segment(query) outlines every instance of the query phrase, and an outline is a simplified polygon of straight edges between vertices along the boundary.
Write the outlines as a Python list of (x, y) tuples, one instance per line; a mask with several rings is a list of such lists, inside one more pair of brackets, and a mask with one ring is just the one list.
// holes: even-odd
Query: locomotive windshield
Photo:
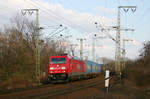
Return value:
[(51, 60), (51, 64), (56, 64), (65, 63), (66, 62), (66, 58), (52, 58)]

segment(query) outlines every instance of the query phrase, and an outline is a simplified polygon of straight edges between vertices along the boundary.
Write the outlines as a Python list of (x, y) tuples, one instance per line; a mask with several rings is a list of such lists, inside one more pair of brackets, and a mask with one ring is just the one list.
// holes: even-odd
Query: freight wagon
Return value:
[(86, 72), (85, 73), (86, 77), (91, 78), (92, 77), (96, 77), (101, 71), (101, 65), (92, 61), (86, 60), (85, 59), (85, 64)]
[(80, 79), (85, 78), (90, 78), (95, 77), (99, 74), (101, 69), (101, 65), (97, 63), (90, 61), (86, 60), (82, 60), (76, 57), (72, 57), (68, 55), (62, 55), (58, 56), (51, 56), (49, 59), (48, 75), (48, 79), (50, 82), (53, 81), (68, 81)]

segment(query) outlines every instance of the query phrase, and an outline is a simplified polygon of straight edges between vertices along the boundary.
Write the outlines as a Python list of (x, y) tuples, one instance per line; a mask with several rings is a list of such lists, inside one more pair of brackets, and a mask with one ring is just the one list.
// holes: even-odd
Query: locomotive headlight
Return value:
[(65, 71), (61, 71), (64, 72), (65, 74)]
[(50, 67), (50, 70), (54, 70), (54, 68), (52, 67)]
[(61, 67), (61, 69), (66, 69), (66, 67)]

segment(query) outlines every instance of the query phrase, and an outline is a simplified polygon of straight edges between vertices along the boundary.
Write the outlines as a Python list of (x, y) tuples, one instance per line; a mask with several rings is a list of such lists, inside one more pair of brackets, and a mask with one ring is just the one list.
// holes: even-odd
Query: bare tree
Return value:
[[(35, 32), (36, 34), (35, 22), (33, 21), (28, 20), (28, 19), (18, 15), (11, 19), (11, 24), (9, 25), (5, 25), (3, 30), (0, 31), (0, 74), (1, 81), (3, 80), (7, 80), (11, 78), (23, 75), (25, 78), (26, 79), (34, 82), (35, 74)], [(41, 67), (41, 71), (43, 71), (47, 72), (48, 67), (49, 57), (52, 55), (57, 55), (60, 53), (64, 53), (65, 49), (66, 48), (62, 48), (63, 46), (59, 44), (59, 42), (55, 40), (51, 40), (48, 42), (46, 42), (46, 40), (40, 36), (40, 44), (39, 42), (40, 50)]]

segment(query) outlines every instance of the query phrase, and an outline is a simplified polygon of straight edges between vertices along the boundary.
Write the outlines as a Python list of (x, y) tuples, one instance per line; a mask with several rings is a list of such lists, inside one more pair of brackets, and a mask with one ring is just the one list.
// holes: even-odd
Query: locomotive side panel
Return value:
[(70, 70), (69, 75), (69, 79), (77, 79), (81, 77), (85, 74), (85, 70), (84, 61), (73, 59), (71, 59), (70, 67), (69, 70), (70, 68), (69, 72)]

